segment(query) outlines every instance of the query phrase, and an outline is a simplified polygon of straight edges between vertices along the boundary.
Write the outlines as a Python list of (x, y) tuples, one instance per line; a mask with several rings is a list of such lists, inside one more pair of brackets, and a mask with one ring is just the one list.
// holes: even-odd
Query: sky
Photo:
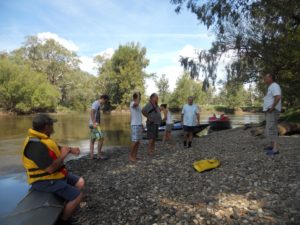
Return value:
[[(20, 47), (28, 35), (36, 35), (41, 39), (53, 38), (68, 49), (76, 52), (82, 62), (80, 66), (82, 70), (96, 75), (95, 65), (92, 58), (98, 54), (112, 55), (114, 51), (120, 45), (132, 42), (138, 42), (142, 47), (146, 47), (147, 51), (146, 57), (151, 61), (146, 69), (147, 73), (156, 73), (158, 77), (165, 73), (169, 81), (171, 90), (173, 90), (177, 79), (183, 73), (179, 61), (179, 55), (193, 57), (196, 49), (209, 49), (214, 38), (213, 34), (197, 21), (196, 15), (184, 9), (180, 14), (174, 13), (175, 6), (171, 4), (169, 0), (49, 0), (0, 0), (0, 51), (10, 51)], [(153, 80), (148, 79), (146, 83), (146, 90), (148, 94), (156, 90)]]

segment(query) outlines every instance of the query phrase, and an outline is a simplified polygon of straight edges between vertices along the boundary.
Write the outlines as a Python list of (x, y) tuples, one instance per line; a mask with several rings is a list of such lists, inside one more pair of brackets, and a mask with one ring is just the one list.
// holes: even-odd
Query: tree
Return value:
[(195, 103), (200, 104), (206, 104), (207, 100), (207, 96), (205, 92), (203, 91), (202, 90), (202, 82), (199, 81), (191, 80), (188, 73), (185, 73), (177, 80), (175, 89), (174, 90), (170, 97), (169, 103), (170, 107), (175, 108), (180, 108), (186, 103), (187, 99), (189, 96), (193, 96), (194, 98)]
[(101, 91), (109, 95), (112, 103), (118, 105), (129, 105), (133, 91), (138, 90), (143, 94), (145, 91), (144, 85), (145, 79), (150, 76), (143, 70), (149, 65), (149, 61), (146, 57), (146, 48), (141, 47), (139, 44), (131, 43), (125, 45), (120, 45), (118, 49), (114, 53), (111, 59), (104, 59), (101, 57), (96, 57), (95, 59), (101, 67), (98, 68), (99, 80), (99, 87), (101, 87)]
[(167, 79), (165, 74), (164, 74), (159, 78), (161, 79), (155, 80), (155, 84), (156, 84), (158, 90), (158, 94), (162, 103), (166, 103), (168, 101), (169, 93), (170, 95), (169, 88), (169, 83), (168, 79)]
[(51, 84), (59, 86), (59, 81), (63, 80), (64, 75), (69, 71), (78, 69), (80, 60), (79, 61), (78, 57), (75, 52), (70, 51), (57, 42), (53, 39), (49, 39), (42, 41), (36, 36), (28, 36), (25, 41), (23, 46), (15, 52), (20, 52), (22, 56), (31, 66), (35, 71), (43, 73), (47, 75), (47, 78)]
[(41, 111), (54, 111), (58, 103), (60, 97), (60, 93), (55, 87), (51, 85), (43, 75), (32, 70), (29, 65), (18, 65), (9, 61), (10, 60), (3, 58), (5, 59), (0, 59), (0, 105), (7, 111), (11, 111), (21, 113), (27, 113)]
[[(231, 64), (232, 69), (236, 71), (231, 79), (232, 80), (236, 79), (242, 82), (258, 82), (265, 73), (272, 73), (277, 75), (279, 83), (281, 84), (287, 105), (299, 103), (300, 73), (300, 30), (299, 26), (300, 18), (300, 2), (297, 0), (260, 0), (256, 1), (246, 0), (232, 1), (216, 0), (206, 1), (184, 0), (171, 0), (171, 2), (177, 6), (176, 11), (179, 12), (183, 8), (185, 3), (187, 8), (193, 13), (197, 15), (198, 20), (216, 33), (216, 40), (209, 51), (216, 61), (219, 60), (217, 56), (225, 52), (231, 51), (235, 53), (235, 58)], [(208, 78), (213, 79), (213, 70), (208, 70), (209, 74)], [(292, 81), (294, 87), (289, 87)]]

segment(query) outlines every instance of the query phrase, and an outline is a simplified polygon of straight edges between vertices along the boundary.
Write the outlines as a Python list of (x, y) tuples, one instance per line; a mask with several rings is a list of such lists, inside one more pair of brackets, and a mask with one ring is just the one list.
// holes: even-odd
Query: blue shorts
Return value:
[(58, 196), (62, 198), (66, 201), (72, 201), (77, 198), (80, 194), (80, 190), (77, 188), (75, 186), (78, 181), (80, 177), (76, 175), (68, 174), (65, 179), (53, 180), (38, 181), (33, 183), (32, 186), (33, 189), (38, 191), (45, 192), (53, 193)]

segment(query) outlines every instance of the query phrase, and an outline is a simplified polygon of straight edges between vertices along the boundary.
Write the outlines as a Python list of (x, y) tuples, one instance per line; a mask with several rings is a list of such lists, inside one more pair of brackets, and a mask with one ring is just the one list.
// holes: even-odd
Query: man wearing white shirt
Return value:
[(143, 127), (142, 122), (142, 111), (140, 105), (141, 95), (138, 91), (133, 94), (133, 100), (130, 104), (131, 120), (131, 142), (132, 140), (131, 149), (129, 155), (129, 161), (132, 162), (136, 162), (137, 160), (137, 153), (140, 142), (142, 138)]
[(193, 104), (193, 97), (191, 96), (189, 97), (188, 98), (188, 104), (185, 104), (183, 107), (182, 111), (181, 120), (183, 125), (184, 133), (185, 131), (184, 138), (184, 147), (187, 147), (187, 141), (188, 143), (188, 148), (190, 148), (192, 143), (193, 135), (195, 128), (200, 122), (200, 118), (199, 109), (197, 105)]
[(263, 109), (265, 113), (266, 117), (266, 137), (270, 140), (271, 144), (272, 145), (266, 148), (267, 151), (267, 155), (274, 155), (279, 153), (277, 144), (278, 138), (278, 129), (277, 127), (279, 115), (281, 111), (281, 95), (281, 89), (279, 85), (275, 82), (275, 77), (271, 74), (267, 74), (264, 78), (265, 84), (268, 85), (268, 89), (266, 94), (264, 98)]

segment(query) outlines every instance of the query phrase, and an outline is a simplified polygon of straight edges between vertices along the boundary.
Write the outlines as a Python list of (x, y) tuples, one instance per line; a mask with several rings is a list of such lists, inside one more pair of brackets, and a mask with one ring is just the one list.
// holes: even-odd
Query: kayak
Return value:
[[(181, 121), (175, 121), (173, 125), (173, 126), (172, 130), (174, 131), (183, 130), (183, 125), (182, 127)], [(195, 127), (194, 134), (195, 134), (203, 130), (209, 126), (209, 124), (200, 124)], [(166, 127), (166, 125), (167, 124), (163, 123), (159, 126), (159, 130), (160, 132), (165, 131)], [(147, 130), (147, 128), (145, 128), (144, 131), (145, 133)]]
[(220, 118), (217, 118), (214, 114), (214, 116), (209, 118), (208, 123), (209, 121), (210, 131), (218, 131), (223, 130), (230, 129), (232, 128), (231, 123), (231, 122), (230, 118), (222, 114)]

